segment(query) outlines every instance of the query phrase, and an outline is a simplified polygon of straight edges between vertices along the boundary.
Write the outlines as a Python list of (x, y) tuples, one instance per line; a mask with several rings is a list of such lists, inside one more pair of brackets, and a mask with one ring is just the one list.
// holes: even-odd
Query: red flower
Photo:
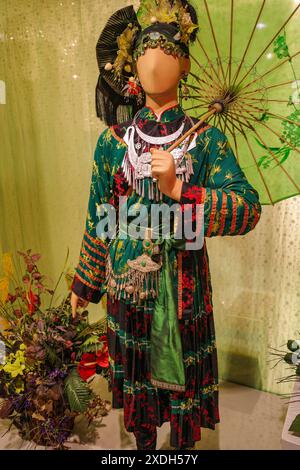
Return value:
[(96, 373), (96, 367), (97, 363), (95, 361), (95, 354), (85, 353), (84, 353), (80, 362), (77, 369), (80, 376), (84, 381), (86, 381)]
[(103, 368), (107, 368), (109, 365), (109, 355), (108, 351), (107, 338), (105, 334), (99, 338), (99, 342), (103, 342), (103, 346), (101, 350), (99, 350), (95, 353), (84, 353), (80, 362), (78, 365), (78, 372), (81, 378), (86, 381), (97, 373), (97, 366)]
[(109, 357), (108, 346), (107, 337), (106, 335), (102, 335), (99, 339), (100, 340), (98, 341), (103, 343), (103, 346), (101, 350), (97, 351), (96, 355), (97, 357), (97, 364), (102, 367), (107, 368), (109, 365)]
[(131, 95), (135, 95), (135, 96), (139, 94), (141, 90), (141, 86), (140, 88), (135, 81), (128, 80), (128, 93)]
[(31, 315), (37, 310), (40, 304), (40, 299), (38, 295), (34, 294), (30, 287), (27, 297), (26, 301), (27, 299), (28, 310)]

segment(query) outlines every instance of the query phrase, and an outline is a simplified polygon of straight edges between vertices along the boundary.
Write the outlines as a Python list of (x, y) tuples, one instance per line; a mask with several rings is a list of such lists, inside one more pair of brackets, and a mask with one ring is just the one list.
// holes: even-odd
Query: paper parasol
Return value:
[[(238, 2), (234, 0), (225, 0), (221, 2), (214, 0), (193, 3), (199, 16), (200, 31), (196, 42), (191, 49), (192, 67), (188, 82), (189, 95), (187, 101), (181, 101), (185, 111), (219, 128), (227, 135), (240, 165), (250, 182), (259, 191), (261, 204), (272, 204), (300, 193), (300, 76), (298, 82), (296, 72), (300, 67), (299, 58), (300, 51), (296, 48), (299, 41), (300, 3), (291, 0), (283, 2), (260, 0)], [(209, 106), (216, 100), (223, 104), (218, 112)], [(211, 14), (212, 5), (214, 9), (214, 19)], [(291, 37), (291, 47), (286, 43)]]

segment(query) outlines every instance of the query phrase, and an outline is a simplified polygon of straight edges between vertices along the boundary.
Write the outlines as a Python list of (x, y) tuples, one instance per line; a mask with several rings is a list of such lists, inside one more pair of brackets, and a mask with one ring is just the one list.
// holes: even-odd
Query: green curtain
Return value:
[[(103, 25), (115, 10), (133, 2), (116, 0), (106, 1), (86, 0), (1, 0), (0, 5), (0, 80), (6, 84), (6, 104), (0, 104), (0, 251), (13, 252), (29, 248), (42, 253), (41, 270), (55, 282), (62, 268), (69, 247), (69, 267), (77, 263), (85, 220), (93, 155), (97, 137), (105, 126), (95, 116), (94, 91), (98, 75), (95, 46)], [(269, 346), (279, 347), (286, 340), (295, 336), (299, 328), (300, 204), (300, 198), (291, 198), (272, 207), (264, 206), (261, 221), (254, 231), (244, 236), (218, 238), (207, 240), (212, 277), (214, 306), (219, 353), (220, 375), (227, 379), (277, 393), (291, 388), (276, 385), (276, 377), (283, 375), (284, 368), (272, 370), (267, 362)], [(260, 2), (256, 0), (239, 0), (234, 41), (246, 41), (242, 33), (250, 28), (249, 17), (254, 19)], [(294, 2), (271, 1), (273, 6), (264, 19), (266, 25), (265, 32), (268, 36), (271, 21), (276, 27), (294, 6)], [(219, 37), (226, 30), (224, 22), (225, 1), (209, 0)], [(292, 47), (300, 40), (295, 20), (287, 29)], [(207, 44), (208, 38), (200, 17), (200, 23)], [(94, 313), (99, 314), (100, 306), (93, 306)], [(240, 152), (241, 156), (245, 150), (241, 143)], [(66, 289), (62, 284), (61, 293)]]

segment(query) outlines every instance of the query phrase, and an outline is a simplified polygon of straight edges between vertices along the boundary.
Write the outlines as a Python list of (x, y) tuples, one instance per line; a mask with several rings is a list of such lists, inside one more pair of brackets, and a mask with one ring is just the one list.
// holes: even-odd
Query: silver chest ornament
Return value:
[[(122, 163), (122, 167), (126, 181), (133, 189), (136, 193), (142, 196), (147, 196), (151, 200), (155, 199), (157, 200), (162, 199), (162, 193), (159, 191), (156, 178), (152, 178), (151, 165), (151, 160), (152, 156), (150, 152), (143, 150), (150, 145), (160, 146), (161, 150), (163, 145), (169, 144), (169, 146), (174, 142), (182, 135), (184, 128), (184, 122), (177, 131), (167, 136), (155, 137), (145, 134), (134, 124), (128, 127), (125, 135), (123, 139), (127, 145), (127, 149)], [(188, 152), (196, 146), (197, 132), (191, 137), (186, 138), (181, 145), (170, 152), (174, 158), (176, 171), (176, 175), (182, 180), (188, 182), (193, 172), (191, 156)], [(148, 185), (145, 184), (146, 177), (148, 180)]]

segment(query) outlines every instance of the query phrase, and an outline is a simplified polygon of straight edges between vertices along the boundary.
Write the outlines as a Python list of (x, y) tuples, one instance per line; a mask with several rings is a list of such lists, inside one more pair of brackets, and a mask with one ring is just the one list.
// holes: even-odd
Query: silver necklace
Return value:
[(157, 137), (147, 135), (140, 130), (138, 126), (135, 127), (137, 133), (141, 139), (150, 144), (158, 144), (163, 145), (177, 140), (182, 133), (183, 130), (185, 125), (185, 120), (177, 131), (169, 135)]
[[(123, 139), (127, 145), (127, 149), (122, 162), (122, 167), (127, 184), (132, 185), (134, 191), (143, 197), (148, 193), (147, 195), (150, 200), (156, 199), (157, 200), (162, 199), (162, 193), (159, 191), (156, 179), (152, 178), (151, 169), (151, 160), (152, 156), (149, 150), (149, 145), (156, 145), (159, 149), (163, 149), (163, 145), (170, 144), (178, 139), (183, 131), (188, 118), (193, 126), (193, 123), (190, 117), (186, 115), (182, 124), (178, 130), (171, 134), (157, 137), (148, 135), (141, 131), (136, 123), (137, 118), (140, 112), (137, 112), (133, 120), (132, 125), (128, 127)], [(176, 170), (176, 175), (182, 180), (188, 182), (193, 173), (193, 169), (191, 157), (187, 152), (196, 146), (197, 133), (195, 132), (193, 136), (190, 136), (184, 140), (180, 146), (171, 151), (174, 158)], [(144, 184), (147, 179), (148, 184)]]

